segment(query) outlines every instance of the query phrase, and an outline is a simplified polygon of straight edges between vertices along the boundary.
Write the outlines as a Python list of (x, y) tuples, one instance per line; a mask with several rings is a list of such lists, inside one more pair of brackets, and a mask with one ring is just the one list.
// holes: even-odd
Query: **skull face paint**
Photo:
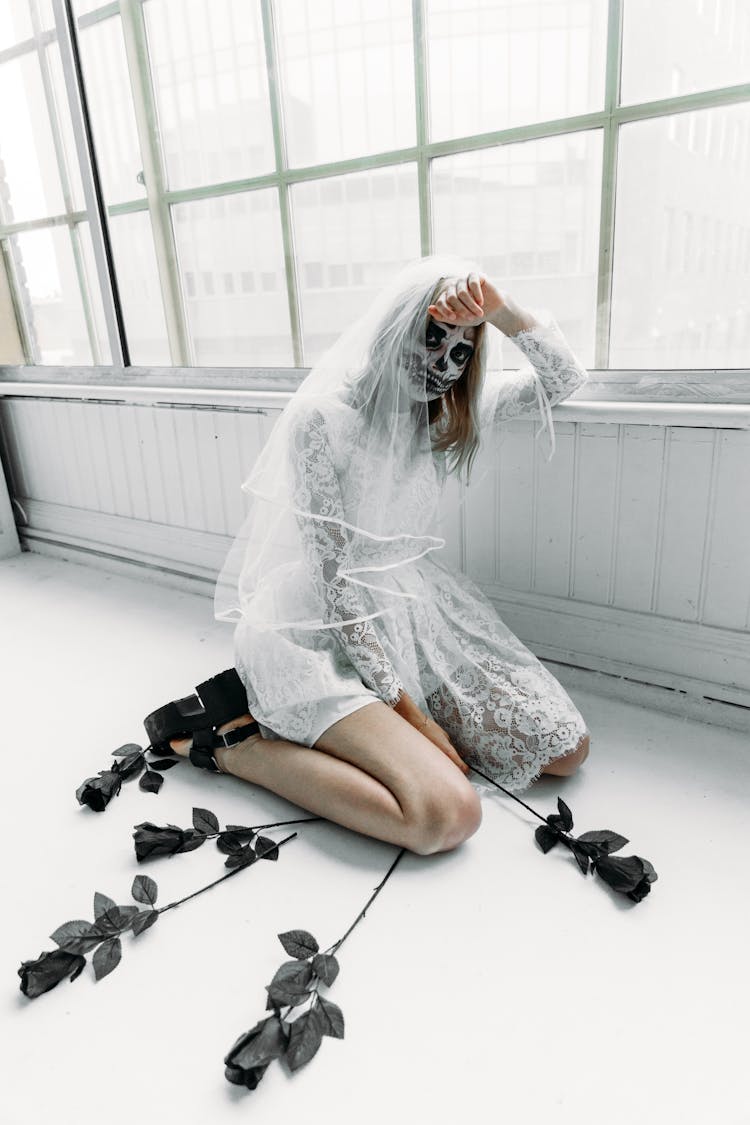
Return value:
[(412, 353), (408, 361), (409, 392), (419, 401), (430, 401), (443, 395), (463, 374), (474, 352), (475, 327), (440, 323), (430, 317), (426, 330), (425, 343)]

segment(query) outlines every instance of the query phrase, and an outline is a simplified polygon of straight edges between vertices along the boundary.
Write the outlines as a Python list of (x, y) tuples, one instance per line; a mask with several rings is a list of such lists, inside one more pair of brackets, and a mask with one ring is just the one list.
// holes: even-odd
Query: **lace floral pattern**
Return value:
[[(325, 414), (313, 409), (295, 431), (296, 505), (321, 518), (297, 517), (305, 553), (304, 565), (331, 623), (359, 616), (359, 622), (315, 631), (291, 630), (255, 637), (251, 631), (236, 635), (235, 662), (248, 690), (250, 708), (266, 737), (283, 737), (311, 746), (340, 714), (341, 699), (361, 694), (394, 703), (403, 689), (444, 728), (466, 760), (511, 790), (525, 790), (551, 761), (574, 751), (587, 729), (583, 718), (559, 682), (505, 625), (490, 601), (468, 577), (448, 571), (435, 551), (425, 552), (407, 567), (390, 570), (392, 583), (407, 582), (420, 596), (402, 599), (385, 616), (379, 591), (350, 584), (340, 573), (404, 550), (401, 546), (353, 537), (342, 524), (356, 509), (368, 484), (358, 471), (356, 415), (343, 406)], [(512, 337), (534, 366), (532, 370), (504, 380), (490, 424), (540, 410), (539, 387), (554, 405), (583, 384), (588, 377), (556, 326), (540, 325)], [(420, 474), (419, 461), (410, 464), (404, 509), (399, 515), (404, 532), (415, 525), (414, 512), (431, 501), (435, 475)], [(473, 782), (479, 791), (489, 787)]]

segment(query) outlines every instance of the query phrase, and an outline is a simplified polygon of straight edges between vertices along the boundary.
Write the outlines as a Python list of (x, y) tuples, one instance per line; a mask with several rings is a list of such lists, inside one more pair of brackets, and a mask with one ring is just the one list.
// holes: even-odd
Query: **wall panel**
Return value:
[[(581, 421), (556, 421), (556, 453), (547, 464), (537, 420), (514, 420), (491, 429), (475, 462), (470, 490), (449, 477), (443, 524), (434, 530), (448, 541), (441, 560), (464, 571), (487, 591), (511, 629), (542, 656), (675, 687), (750, 705), (750, 430), (694, 426)], [(242, 488), (282, 406), (231, 406), (207, 407), (166, 401), (169, 391), (160, 391), (161, 403), (11, 396), (0, 399), (3, 461), (10, 492), (26, 512), (27, 523), (13, 504), (22, 543), (33, 550), (57, 544), (200, 577), (209, 593), (232, 537), (245, 516), (249, 500)]]

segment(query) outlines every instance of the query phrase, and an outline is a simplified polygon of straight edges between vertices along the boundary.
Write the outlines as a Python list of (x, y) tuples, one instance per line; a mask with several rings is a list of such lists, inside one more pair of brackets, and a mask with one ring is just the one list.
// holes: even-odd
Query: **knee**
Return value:
[(585, 734), (579, 741), (575, 751), (568, 755), (557, 759), (550, 763), (544, 772), (553, 773), (560, 776), (569, 776), (575, 772), (578, 768), (587, 758), (589, 754), (589, 735)]
[(452, 850), (471, 836), (478, 830), (482, 820), (482, 810), (481, 801), (477, 793), (468, 781), (464, 781), (460, 786), (449, 794), (445, 793), (440, 801), (432, 801), (426, 810), (416, 833), (416, 839), (412, 850), (423, 856), (437, 852)]

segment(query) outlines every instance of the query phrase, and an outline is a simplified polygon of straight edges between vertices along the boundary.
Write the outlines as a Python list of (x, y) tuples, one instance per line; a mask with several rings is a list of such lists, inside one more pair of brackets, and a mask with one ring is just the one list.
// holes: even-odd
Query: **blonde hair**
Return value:
[[(480, 444), (480, 433), (478, 407), (484, 377), (486, 320), (475, 327), (474, 351), (466, 369), (458, 380), (442, 396), (427, 403), (429, 423), (437, 422), (438, 438), (433, 440), (432, 449), (436, 452), (445, 452), (453, 458), (447, 472), (459, 474), (465, 468), (465, 483), (469, 485), (472, 466)], [(431, 304), (438, 298), (442, 277), (432, 294)]]

